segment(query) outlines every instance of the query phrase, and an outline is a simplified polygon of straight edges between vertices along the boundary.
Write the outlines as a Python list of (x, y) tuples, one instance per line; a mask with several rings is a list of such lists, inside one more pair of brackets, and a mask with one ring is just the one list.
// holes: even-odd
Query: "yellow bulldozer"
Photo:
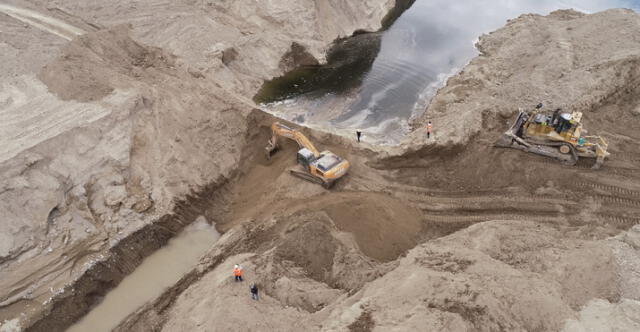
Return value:
[(582, 112), (563, 112), (560, 108), (552, 112), (542, 110), (542, 104), (540, 104), (531, 112), (524, 111), (520, 112), (515, 122), (495, 144), (499, 147), (515, 148), (523, 151), (554, 158), (568, 165), (575, 165), (580, 158), (594, 158), (595, 162), (592, 168), (596, 169), (600, 168), (608, 154), (608, 143), (602, 136), (586, 136), (581, 122)]
[(271, 158), (272, 154), (279, 149), (278, 140), (280, 136), (291, 139), (297, 142), (300, 148), (297, 154), (298, 169), (289, 169), (290, 173), (295, 176), (312, 182), (320, 184), (326, 189), (330, 189), (338, 179), (346, 175), (350, 165), (348, 161), (340, 157), (329, 151), (325, 151), (319, 152), (306, 136), (300, 132), (278, 122), (274, 122), (271, 127), (272, 131), (272, 136), (269, 140), (265, 149), (267, 159)]

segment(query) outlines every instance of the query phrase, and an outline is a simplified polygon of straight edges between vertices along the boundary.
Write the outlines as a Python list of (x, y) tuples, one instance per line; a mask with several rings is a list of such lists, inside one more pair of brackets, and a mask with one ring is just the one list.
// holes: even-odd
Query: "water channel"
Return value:
[(176, 283), (182, 276), (193, 268), (201, 256), (216, 242), (220, 235), (216, 230), (214, 226), (207, 223), (204, 217), (200, 217), (165, 245), (145, 259), (137, 269), (121, 281), (118, 286), (109, 292), (100, 303), (78, 322), (70, 327), (66, 332), (105, 332), (110, 331), (126, 317), (147, 302), (156, 298), (167, 288)]

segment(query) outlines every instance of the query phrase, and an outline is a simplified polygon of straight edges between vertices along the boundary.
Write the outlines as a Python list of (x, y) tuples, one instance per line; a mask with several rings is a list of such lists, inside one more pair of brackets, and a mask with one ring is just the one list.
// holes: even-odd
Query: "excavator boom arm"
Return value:
[(274, 122), (272, 125), (272, 137), (270, 142), (273, 150), (277, 146), (277, 142), (278, 136), (285, 137), (296, 141), (301, 148), (305, 148), (309, 150), (314, 154), (316, 158), (320, 158), (320, 153), (306, 136), (296, 130), (286, 126), (278, 122)]

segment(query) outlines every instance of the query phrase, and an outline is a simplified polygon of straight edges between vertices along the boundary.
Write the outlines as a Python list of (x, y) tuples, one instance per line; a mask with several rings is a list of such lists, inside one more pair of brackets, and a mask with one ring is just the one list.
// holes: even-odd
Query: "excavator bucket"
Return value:
[(270, 160), (272, 156), (278, 149), (277, 144), (273, 142), (272, 143), (272, 139), (270, 139), (267, 144), (265, 148), (265, 155), (267, 160)]

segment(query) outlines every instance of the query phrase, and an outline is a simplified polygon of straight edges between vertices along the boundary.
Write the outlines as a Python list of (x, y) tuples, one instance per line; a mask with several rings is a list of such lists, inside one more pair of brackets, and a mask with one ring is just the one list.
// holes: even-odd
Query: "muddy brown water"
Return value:
[(188, 226), (178, 235), (169, 241), (169, 243), (145, 259), (135, 271), (123, 279), (121, 283), (106, 295), (103, 301), (78, 322), (70, 327), (66, 332), (91, 332), (110, 331), (127, 316), (136, 310), (145, 303), (160, 295), (166, 288), (172, 285), (196, 265), (200, 257), (216, 242), (220, 235), (212, 225), (208, 224), (204, 218), (200, 217), (195, 222)]

